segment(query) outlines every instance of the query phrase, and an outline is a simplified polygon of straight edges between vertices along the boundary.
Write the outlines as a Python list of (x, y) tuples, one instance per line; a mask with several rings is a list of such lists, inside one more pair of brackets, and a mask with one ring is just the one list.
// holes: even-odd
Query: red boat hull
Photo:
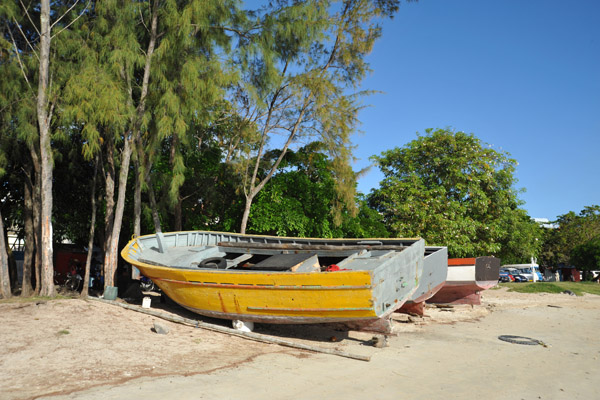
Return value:
[(448, 277), (442, 288), (432, 297), (428, 301), (428, 303), (451, 304), (468, 304), (477, 305), (481, 304), (481, 291), (488, 289), (494, 286), (498, 283), (500, 263), (500, 259), (493, 257), (480, 257), (476, 258), (448, 259)]
[(448, 284), (443, 287), (428, 301), (429, 303), (450, 304), (466, 304), (481, 305), (481, 291), (488, 289), (496, 285), (497, 281), (487, 283), (483, 282), (476, 282), (461, 284)]

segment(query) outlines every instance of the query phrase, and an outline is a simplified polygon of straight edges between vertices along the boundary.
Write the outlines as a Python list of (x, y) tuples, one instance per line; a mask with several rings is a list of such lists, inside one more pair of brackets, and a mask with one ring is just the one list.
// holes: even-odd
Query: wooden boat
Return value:
[(448, 272), (446, 281), (442, 288), (427, 302), (431, 303), (452, 304), (481, 304), (481, 291), (485, 290), (497, 285), (499, 277), (500, 259), (495, 257), (479, 257), (475, 258), (460, 258), (448, 259)]
[(398, 311), (403, 313), (414, 314), (424, 316), (424, 303), (437, 293), (444, 285), (446, 281), (448, 270), (448, 258), (447, 247), (426, 246), (425, 251), (424, 266), (417, 289), (410, 298)]
[(410, 298), (416, 289), (424, 261), (424, 243), (422, 239), (327, 239), (287, 238), (198, 231), (150, 234), (133, 239), (122, 251), (122, 257), (154, 282), (170, 298), (185, 308), (205, 316), (249, 322), (294, 324), (315, 323), (342, 323), (351, 328), (387, 332), (391, 330), (389, 316)]

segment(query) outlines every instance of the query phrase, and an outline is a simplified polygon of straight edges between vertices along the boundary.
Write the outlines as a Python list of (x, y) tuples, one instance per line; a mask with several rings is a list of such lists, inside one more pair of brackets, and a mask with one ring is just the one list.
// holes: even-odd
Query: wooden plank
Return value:
[[(295, 271), (309, 259), (313, 259), (312, 264), (318, 263), (316, 256), (316, 254), (306, 253), (299, 253), (295, 254), (276, 254), (248, 268), (252, 270), (275, 271)], [(301, 273), (305, 271), (297, 271)]]
[(227, 260), (227, 265), (226, 269), (227, 269), (235, 267), (241, 263), (253, 257), (252, 254), (242, 254), (242, 255), (232, 260)]

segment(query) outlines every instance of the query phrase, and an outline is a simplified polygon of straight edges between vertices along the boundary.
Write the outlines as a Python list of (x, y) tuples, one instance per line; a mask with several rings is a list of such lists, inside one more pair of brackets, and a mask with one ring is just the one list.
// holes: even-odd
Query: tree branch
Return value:
[(21, 0), (19, 0), (20, 3), (27, 16), (33, 27), (36, 31), (39, 37), (41, 34), (37, 28), (31, 17), (28, 12), (27, 9)]
[[(30, 41), (28, 39), (22, 30), (20, 25), (13, 16), (13, 20), (15, 24), (18, 28), (21, 34), (27, 43), (32, 52), (36, 57), (38, 60), (39, 62), (39, 57)], [(10, 33), (10, 28), (9, 31)], [(15, 46), (16, 48), (16, 43)]]
[[(80, 14), (72, 21), (55, 35), (51, 36), (51, 39), (55, 37), (68, 28), (74, 23), (82, 16), (89, 5), (91, 1), (91, 0), (88, 1), (88, 2)], [(58, 19), (63, 17), (66, 13)], [(58, 20), (54, 23), (58, 22)], [(55, 24), (51, 25), (54, 26), (54, 25)]]
[[(78, 1), (76, 0), (72, 6), (61, 16), (52, 24), (51, 23), (50, 29), (51, 29), (66, 15), (78, 4)], [(88, 3), (89, 5), (89, 2)]]
[(147, 32), (150, 32), (150, 30), (145, 23), (141, 9), (141, 8), (139, 9), (140, 19), (141, 21), (143, 26), (144, 26)]
[[(244, 38), (248, 38), (249, 37), (248, 32), (243, 32), (237, 29), (220, 26), (209, 26), (209, 29), (218, 29), (235, 33), (239, 36)], [(191, 24), (191, 26), (198, 28), (198, 24)]]
[(11, 30), (9, 29), (8, 29), (15, 51), (19, 65), (25, 80), (30, 89), (33, 90), (33, 89), (29, 81), (25, 72), (25, 70), (21, 60), (19, 52), (15, 41)]

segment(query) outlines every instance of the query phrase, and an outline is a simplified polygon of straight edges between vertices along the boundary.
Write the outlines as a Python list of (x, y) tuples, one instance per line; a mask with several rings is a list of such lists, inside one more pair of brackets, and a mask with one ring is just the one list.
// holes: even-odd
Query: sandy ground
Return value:
[[(374, 399), (455, 399), (470, 398), (505, 399), (596, 399), (600, 390), (600, 296), (575, 297), (564, 294), (518, 294), (501, 289), (485, 291), (482, 306), (458, 306), (451, 309), (426, 308), (426, 318), (395, 314), (394, 335), (388, 337), (388, 346), (380, 349), (372, 345), (372, 334), (340, 331), (320, 326), (280, 326), (258, 325), (254, 331), (311, 345), (371, 356), (368, 362), (282, 347), (164, 321), (155, 317), (92, 300), (65, 300), (31, 303), (0, 303), (0, 399), (226, 399), (352, 399), (367, 396)], [(513, 344), (499, 340), (498, 335), (519, 335), (541, 340), (547, 346)], [(195, 318), (193, 314), (160, 303), (155, 296), (151, 308)], [(152, 332), (154, 321), (170, 329), (166, 336)], [(201, 319), (228, 326), (222, 321)]]

